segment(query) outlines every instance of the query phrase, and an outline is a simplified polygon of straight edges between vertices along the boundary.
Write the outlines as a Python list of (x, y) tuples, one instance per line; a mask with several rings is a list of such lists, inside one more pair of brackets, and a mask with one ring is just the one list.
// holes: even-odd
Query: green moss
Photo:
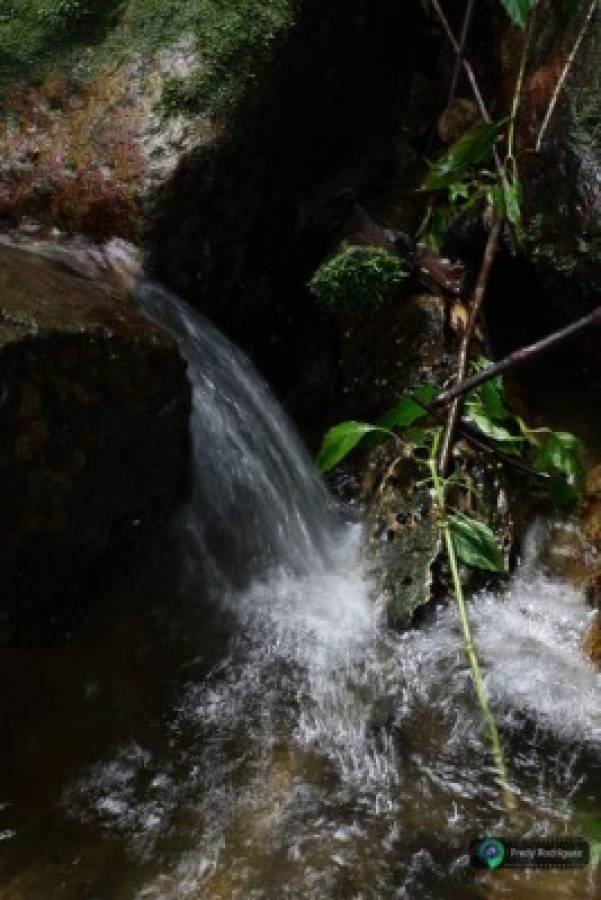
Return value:
[(407, 277), (408, 273), (401, 259), (379, 248), (347, 245), (334, 257), (322, 264), (309, 283), (309, 288), (321, 306), (331, 311), (361, 312), (376, 309), (394, 298), (402, 281)]
[(33, 77), (43, 74), (44, 70), (59, 61), (66, 69), (82, 48), (100, 40), (121, 8), (121, 0), (108, 0), (101, 4), (93, 0), (3, 0), (3, 7), (0, 13), (0, 84), (5, 84), (21, 77)]
[(4, 5), (0, 17), (0, 87), (21, 78), (40, 77), (53, 68), (84, 78), (93, 76), (104, 67), (117, 63), (135, 53), (147, 58), (160, 49), (171, 46), (183, 35), (195, 36), (202, 61), (201, 72), (185, 80), (171, 79), (165, 93), (165, 108), (169, 111), (182, 108), (194, 113), (206, 108), (216, 114), (225, 115), (256, 80), (271, 57), (276, 40), (287, 31), (294, 18), (295, 0), (105, 0), (101, 3), (96, 0), (3, 0)]

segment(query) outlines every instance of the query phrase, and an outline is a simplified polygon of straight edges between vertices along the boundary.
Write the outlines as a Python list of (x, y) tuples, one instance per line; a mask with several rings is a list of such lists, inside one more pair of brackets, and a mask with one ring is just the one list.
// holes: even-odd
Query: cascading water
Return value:
[[(522, 837), (573, 833), (573, 809), (597, 814), (601, 774), (601, 724), (598, 701), (601, 677), (586, 661), (580, 643), (592, 613), (581, 592), (545, 571), (540, 563), (543, 532), (537, 531), (503, 597), (482, 594), (469, 604), (488, 688), (503, 736), (519, 811), (508, 817), (497, 791), (453, 605), (441, 607), (431, 624), (399, 635), (383, 627), (361, 559), (361, 532), (329, 498), (289, 422), (246, 357), (205, 320), (162, 287), (144, 281), (136, 291), (143, 311), (172, 331), (186, 356), (193, 388), (191, 497), (176, 530), (184, 576), (160, 602), (161, 640), (171, 640), (171, 625), (179, 618), (185, 635), (159, 720), (121, 723), (108, 745), (56, 787), (42, 823), (44, 851), (36, 850), (25, 875), (16, 874), (6, 890), (9, 900), (98, 897), (107, 900), (331, 898), (448, 898), (597, 896), (591, 871), (474, 875), (466, 865), (466, 849), (477, 834), (511, 832)], [(139, 694), (140, 707), (154, 675), (149, 667)], [(96, 697), (87, 659), (84, 665), (86, 691)], [(78, 882), (75, 874), (87, 865), (91, 873)]]
[(187, 548), (195, 567), (204, 560), (220, 573), (224, 583), (239, 581), (242, 570), (248, 578), (268, 568), (283, 567), (290, 571), (314, 573), (327, 566), (337, 544), (340, 525), (323, 486), (314, 475), (308, 456), (275, 400), (246, 357), (204, 318), (154, 282), (143, 282), (136, 289), (137, 302), (148, 316), (167, 327), (177, 338), (187, 361), (193, 392), (191, 425), (192, 439), (192, 497), (186, 514)]

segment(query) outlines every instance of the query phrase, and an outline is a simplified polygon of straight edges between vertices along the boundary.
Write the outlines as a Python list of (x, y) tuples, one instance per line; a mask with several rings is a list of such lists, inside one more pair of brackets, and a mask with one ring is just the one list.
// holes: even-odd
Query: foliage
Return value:
[[(511, 411), (501, 378), (496, 376), (468, 394), (464, 406), (464, 416), (494, 447), (521, 460), (537, 471), (547, 476), (546, 484), (555, 502), (561, 506), (571, 505), (581, 496), (584, 486), (583, 445), (578, 438), (568, 432), (555, 432), (548, 428), (530, 429), (520, 416)], [(438, 392), (433, 385), (423, 385), (410, 396), (404, 397), (374, 425), (363, 422), (343, 422), (327, 432), (315, 464), (323, 472), (327, 472), (338, 464), (360, 445), (366, 447), (391, 436), (405, 444), (408, 455), (420, 461), (432, 442), (432, 436), (440, 430), (437, 425), (423, 426), (430, 414), (423, 404), (430, 404)], [(499, 571), (501, 557), (491, 551), (490, 541), (492, 534), (486, 525), (456, 511), (449, 520), (454, 539), (459, 541), (458, 556), (469, 565)], [(475, 364), (476, 369), (488, 368), (489, 361), (482, 357)], [(420, 429), (413, 428), (419, 421)]]
[(353, 421), (348, 421), (335, 426), (326, 433), (318, 456), (315, 464), (321, 472), (325, 473), (332, 469), (348, 455), (361, 441), (366, 435), (381, 432), (391, 435), (390, 431), (368, 423)]
[(473, 517), (469, 517), (462, 513), (457, 512), (448, 516), (448, 522), (453, 541), (458, 558), (467, 566), (494, 572), (504, 572), (506, 568), (505, 561), (497, 543), (493, 532), (489, 526)]
[(490, 158), (501, 127), (499, 124), (480, 121), (471, 126), (432, 166), (424, 182), (424, 188), (431, 190), (444, 189), (465, 181), (468, 174)]
[(433, 194), (421, 232), (435, 251), (441, 251), (446, 234), (454, 221), (472, 209), (483, 199), (489, 197), (496, 184), (495, 177), (485, 166), (491, 156), (502, 125), (480, 121), (471, 126), (431, 167), (422, 187)]
[(309, 283), (309, 288), (321, 306), (329, 311), (358, 312), (376, 309), (394, 298), (402, 282), (408, 275), (407, 269), (400, 258), (380, 248), (346, 245), (341, 251), (321, 265)]

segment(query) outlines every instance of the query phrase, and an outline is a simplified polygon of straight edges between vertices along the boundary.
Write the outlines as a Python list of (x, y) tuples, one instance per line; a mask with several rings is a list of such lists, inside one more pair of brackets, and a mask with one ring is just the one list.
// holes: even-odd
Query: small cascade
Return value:
[[(87, 890), (70, 896), (101, 896), (115, 900), (173, 900), (190, 897), (269, 900), (276, 897), (329, 898), (414, 897), (451, 900), (472, 896), (473, 878), (465, 855), (473, 835), (512, 832), (524, 837), (564, 835), (574, 830), (574, 810), (596, 815), (601, 785), (600, 676), (582, 652), (582, 640), (593, 614), (582, 592), (544, 567), (548, 529), (533, 527), (520, 566), (500, 594), (482, 593), (470, 600), (470, 613), (491, 703), (501, 731), (519, 811), (508, 819), (497, 790), (485, 732), (471, 682), (454, 603), (442, 604), (428, 624), (399, 634), (384, 627), (362, 559), (362, 531), (328, 495), (291, 423), (247, 357), (199, 314), (160, 285), (139, 278), (135, 295), (140, 308), (174, 335), (186, 360), (192, 389), (190, 498), (172, 525), (181, 582), (162, 592), (149, 616), (163, 624), (149, 670), (134, 670), (140, 721), (112, 721), (106, 740), (51, 785), (35, 839), (17, 822), (4, 847), (14, 864), (9, 897), (53, 897), (80, 870)], [(598, 897), (591, 871), (545, 873), (536, 897)], [(81, 684), (86, 704), (105, 704), (106, 671), (94, 678), (85, 645)], [(144, 716), (145, 697), (153, 688), (161, 697), (161, 715)], [(52, 713), (70, 735), (78, 704)], [(154, 671), (154, 660), (168, 643), (174, 658), (170, 669)], [(106, 664), (108, 641), (99, 651)]]
[(185, 523), (188, 562), (194, 567), (202, 561), (229, 583), (236, 583), (270, 569), (279, 567), (301, 573), (315, 573), (332, 563), (342, 524), (299, 439), (280, 406), (247, 357), (201, 315), (158, 284), (143, 280), (136, 289), (137, 304), (150, 318), (166, 327), (178, 340), (187, 363), (193, 390), (191, 427), (192, 439), (192, 496), (188, 506)]

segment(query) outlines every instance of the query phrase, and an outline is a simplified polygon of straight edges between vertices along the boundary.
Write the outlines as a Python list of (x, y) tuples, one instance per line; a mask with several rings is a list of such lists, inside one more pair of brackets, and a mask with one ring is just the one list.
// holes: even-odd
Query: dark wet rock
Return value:
[[(547, 278), (550, 287), (566, 281), (580, 290), (583, 298), (597, 299), (601, 280), (601, 17), (597, 8), (568, 74), (538, 152), (523, 155), (522, 174), (525, 191), (524, 203), (532, 257), (541, 275)], [(525, 85), (523, 106), (520, 118), (520, 139), (522, 148), (535, 147), (556, 87), (564, 69), (590, 6), (589, 0), (580, 0), (574, 12), (566, 18), (559, 4), (545, 1), (538, 12), (530, 69)]]
[[(428, 611), (433, 603), (447, 600), (452, 592), (450, 574), (440, 534), (439, 521), (430, 484), (425, 482), (429, 473), (426, 465), (418, 463), (412, 455), (391, 444), (371, 452), (363, 484), (364, 501), (367, 512), (367, 554), (386, 614), (387, 623), (394, 628), (406, 628)], [(522, 534), (523, 523), (513, 512), (517, 502), (519, 488), (509, 472), (496, 463), (487, 460), (460, 441), (456, 445), (455, 461), (458, 469), (472, 484), (479, 499), (458, 497), (457, 501), (464, 512), (482, 519), (491, 525), (508, 566), (513, 559), (517, 542)], [(474, 570), (462, 569), (462, 580), (467, 593), (495, 583), (499, 577)]]
[[(522, 206), (525, 230), (524, 248), (514, 248), (508, 240), (494, 268), (487, 308), (495, 352), (502, 355), (568, 324), (598, 305), (601, 280), (601, 14), (597, 8), (563, 85), (537, 151), (539, 135), (557, 87), (590, 6), (589, 0), (569, 5), (543, 0), (536, 7), (535, 23), (516, 131), (516, 156), (523, 193)], [(488, 96), (496, 99), (494, 114), (500, 120), (510, 108), (524, 35), (501, 18), (495, 30), (478, 23), (478, 68), (484, 85), (490, 84)], [(598, 338), (592, 331), (548, 355), (528, 369), (528, 375), (541, 381), (579, 381), (599, 375)], [(471, 238), (477, 249), (485, 239), (479, 229)]]
[(105, 558), (108, 550), (123, 546), (125, 536), (153, 527), (175, 503), (181, 488), (190, 395), (184, 365), (173, 340), (126, 305), (111, 289), (65, 273), (47, 260), (22, 251), (0, 246), (0, 408), (2, 423), (0, 439), (0, 560), (3, 582), (1, 609), (7, 639), (28, 640), (53, 619), (58, 624), (94, 590), (88, 574), (92, 565)]
[[(388, 624), (397, 628), (408, 627), (429, 603), (449, 597), (450, 582), (441, 544), (439, 527), (428, 477), (427, 453), (419, 449), (420, 463), (406, 444), (389, 441), (360, 455), (348, 467), (355, 475), (356, 493), (363, 509), (366, 529), (366, 557)], [(442, 299), (430, 295), (412, 295), (384, 308), (369, 320), (357, 321), (343, 332), (347, 345), (342, 371), (350, 379), (363, 370), (365, 381), (351, 380), (340, 402), (344, 411), (345, 396), (349, 397), (349, 414), (356, 399), (360, 396), (363, 410), (370, 410), (363, 418), (373, 421), (414, 388), (425, 383), (441, 385), (454, 376), (457, 362), (458, 335), (448, 332)], [(493, 526), (508, 562), (525, 524), (513, 508), (519, 487), (508, 471), (474, 451), (463, 441), (456, 442), (455, 464), (470, 480), (479, 498), (477, 513)], [(490, 582), (491, 578), (465, 573), (466, 590), (473, 590)], [(521, 503), (525, 518), (527, 504)]]

